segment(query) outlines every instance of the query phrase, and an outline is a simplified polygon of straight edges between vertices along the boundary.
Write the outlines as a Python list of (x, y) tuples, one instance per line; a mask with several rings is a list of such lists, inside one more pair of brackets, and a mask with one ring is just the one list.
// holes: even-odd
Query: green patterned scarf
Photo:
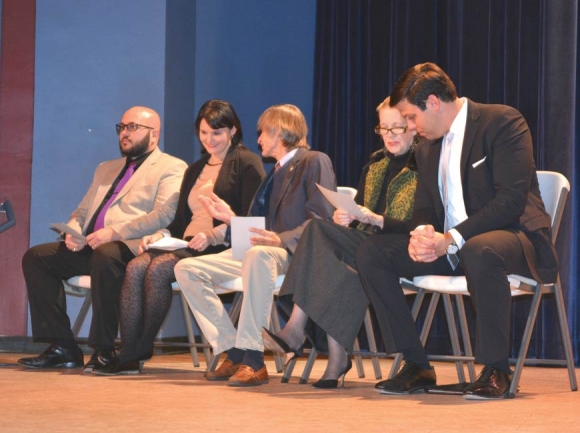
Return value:
[[(414, 203), (414, 195), (417, 183), (417, 172), (405, 166), (393, 179), (387, 188), (386, 195), (386, 208), (383, 215), (403, 221), (410, 220), (413, 211)], [(387, 169), (390, 159), (386, 157), (370, 165), (365, 179), (364, 206), (374, 212), (378, 203), (380, 194)], [(356, 227), (361, 230), (366, 230), (366, 224), (360, 224)]]

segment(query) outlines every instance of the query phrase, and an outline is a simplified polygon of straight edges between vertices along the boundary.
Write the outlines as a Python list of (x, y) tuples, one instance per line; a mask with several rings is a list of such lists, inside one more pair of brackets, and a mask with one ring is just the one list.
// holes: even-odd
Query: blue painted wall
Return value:
[(54, 233), (47, 230), (50, 222), (67, 221), (70, 213), (79, 203), (91, 182), (94, 169), (101, 161), (119, 157), (118, 140), (114, 126), (127, 108), (136, 105), (146, 105), (154, 108), (163, 116), (164, 98), (165, 2), (156, 0), (147, 1), (135, 0), (59, 1), (37, 1), (35, 85), (31, 223), (31, 244), (55, 240)]
[[(260, 0), (207, 0), (203, 1), (117, 0), (84, 1), (52, 0), (37, 2), (37, 19), (34, 140), (32, 186), (31, 245), (54, 240), (54, 234), (47, 229), (50, 222), (65, 221), (87, 189), (94, 169), (99, 162), (119, 156), (118, 139), (113, 128), (126, 108), (135, 105), (145, 105), (155, 108), (161, 115), (165, 125), (164, 136), (171, 138), (160, 146), (190, 163), (199, 156), (199, 144), (193, 133), (195, 116), (203, 102), (211, 98), (223, 98), (233, 103), (241, 118), (247, 146), (257, 150), (255, 130), (257, 118), (264, 109), (273, 104), (289, 102), (299, 106), (311, 122), (315, 19), (315, 3), (310, 0), (296, 0), (285, 2), (264, 2)], [(184, 35), (175, 34), (175, 24), (178, 20)], [(195, 20), (187, 28), (184, 18)]]
[[(37, 4), (34, 130), (30, 245), (54, 241), (56, 234), (47, 228), (51, 222), (66, 221), (88, 188), (95, 168), (99, 162), (119, 156), (117, 136), (114, 127), (125, 110), (134, 105), (148, 105), (160, 113), (164, 126), (161, 148), (191, 163), (199, 157), (200, 144), (194, 136), (194, 120), (198, 109), (207, 99), (222, 98), (232, 102), (242, 121), (246, 146), (256, 150), (256, 121), (261, 112), (270, 105), (289, 102), (299, 105), (310, 123), (312, 109), (315, 20), (316, 2), (309, 0), (266, 2), (262, 0), (98, 0), (38, 0)], [(78, 307), (74, 301), (68, 305), (73, 315)]]
[(311, 0), (274, 1), (252, 0), (237, 1), (232, 0), (197, 1), (195, 92), (195, 105), (199, 108), (207, 99), (216, 98), (227, 99), (233, 104), (240, 117), (244, 131), (244, 140), (247, 146), (257, 150), (256, 123), (260, 114), (271, 105), (282, 103), (293, 103), (301, 108), (310, 124), (312, 113), (315, 24), (316, 2)]

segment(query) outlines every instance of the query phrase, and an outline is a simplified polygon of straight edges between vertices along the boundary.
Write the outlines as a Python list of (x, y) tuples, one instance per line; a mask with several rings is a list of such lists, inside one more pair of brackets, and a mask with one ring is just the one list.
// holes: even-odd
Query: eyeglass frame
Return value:
[[(379, 125), (377, 125), (374, 129), (375, 134), (382, 136), (386, 136), (390, 133), (394, 135), (399, 135), (403, 134), (408, 131), (408, 126), (396, 126), (392, 128), (383, 128)], [(396, 129), (402, 129), (403, 131), (399, 133), (395, 133), (394, 130)], [(382, 134), (381, 131), (386, 131)]]
[[(119, 123), (115, 125), (116, 131), (119, 136), (123, 130), (127, 129), (128, 132), (135, 132), (139, 130), (139, 128), (144, 128), (152, 130), (156, 128), (150, 127), (145, 125), (139, 124), (132, 122), (131, 122), (127, 124)], [(129, 129), (130, 125), (131, 127), (132, 128), (136, 128), (133, 130)]]

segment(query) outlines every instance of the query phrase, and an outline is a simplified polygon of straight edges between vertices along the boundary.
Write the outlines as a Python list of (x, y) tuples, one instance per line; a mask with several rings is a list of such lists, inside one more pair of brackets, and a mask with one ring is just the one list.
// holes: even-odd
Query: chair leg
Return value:
[(207, 362), (207, 370), (205, 371), (211, 372), (216, 370), (218, 364), (221, 357), (221, 354), (215, 355), (215, 354), (211, 357), (211, 361)]
[(372, 319), (368, 308), (365, 315), (364, 323), (368, 342), (369, 346), (369, 350), (375, 374), (375, 378), (378, 380), (382, 379), (382, 373), (379, 361), (378, 353), (374, 331), (372, 324)]
[(542, 296), (541, 290), (538, 286), (534, 293), (523, 336), (515, 366), (511, 384), (508, 393), (508, 398), (514, 398), (517, 392), (520, 378), (527, 354), (531, 338), (539, 307)]
[(356, 337), (353, 346), (353, 350), (355, 353), (353, 356), (354, 358), (359, 378), (364, 378), (365, 376), (364, 367), (362, 362), (362, 358), (359, 341), (358, 342), (358, 337)]
[(311, 351), (305, 366), (303, 372), (299, 381), (300, 384), (306, 384), (310, 375), (313, 366), (317, 356), (317, 352), (314, 346), (311, 350)]
[(292, 375), (293, 370), (296, 364), (297, 360), (296, 358), (295, 358), (290, 361), (287, 364), (284, 370), (283, 377), (282, 375), (281, 383), (288, 383)]
[[(458, 317), (462, 338), (465, 355), (467, 357), (473, 358), (473, 352), (469, 332), (465, 310), (464, 300), (463, 295), (455, 295), (457, 309), (458, 311)], [(474, 360), (468, 360), (467, 365), (470, 382), (474, 382), (476, 379)]]
[[(461, 350), (457, 331), (457, 327), (454, 313), (450, 295), (446, 293), (442, 295), (447, 321), (451, 341), (453, 356), (461, 356)], [(462, 362), (459, 360), (455, 361), (459, 382), (461, 383), (465, 382), (465, 376)]]
[[(273, 300), (271, 310), (270, 331), (276, 334), (280, 331), (281, 327), (280, 326), (279, 318), (275, 300)], [(284, 368), (285, 358), (274, 352), (274, 359), (277, 373), (283, 372)]]
[(235, 326), (237, 322), (241, 311), (243, 292), (236, 292), (234, 296), (234, 298), (231, 304), (230, 309), (228, 313), (231, 320)]
[(560, 275), (558, 275), (556, 284), (554, 286), (554, 292), (555, 296), (560, 329), (563, 347), (564, 352), (569, 375), (570, 386), (572, 391), (577, 391), (578, 389), (571, 342), (566, 313), (561, 287)]
[(195, 337), (192, 324), (189, 307), (186, 301), (182, 292), (180, 290), (180, 299), (182, 306), (188, 341), (190, 346), (190, 350), (194, 367), (199, 367), (199, 360), (197, 350), (197, 345), (195, 341)]
[(75, 338), (77, 340), (82, 326), (85, 320), (92, 303), (91, 293), (87, 291), (85, 297), (78, 314), (72, 327), (72, 331)]

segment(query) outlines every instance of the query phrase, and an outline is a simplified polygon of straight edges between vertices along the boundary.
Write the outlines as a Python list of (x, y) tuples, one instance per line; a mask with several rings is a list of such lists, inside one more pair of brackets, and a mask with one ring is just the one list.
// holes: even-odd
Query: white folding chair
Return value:
[[(72, 326), (73, 336), (77, 339), (88, 312), (92, 304), (92, 300), (90, 291), (91, 287), (91, 277), (88, 275), (79, 275), (63, 281), (65, 294), (84, 298), (83, 302)], [(196, 343), (192, 324), (187, 303), (183, 298), (181, 292), (177, 283), (173, 283), (172, 288), (174, 293), (179, 293), (181, 296), (181, 300), (183, 308), (184, 320), (188, 338), (188, 343), (182, 343), (176, 342), (168, 343), (164, 343), (160, 341), (156, 341), (156, 346), (177, 346), (175, 347), (185, 346), (189, 347), (191, 352), (194, 366), (199, 367), (199, 360), (197, 354), (197, 347), (204, 347), (202, 343)]]
[[(233, 324), (236, 323), (240, 313), (243, 299), (243, 286), (241, 276), (221, 284), (216, 287), (216, 294), (222, 294), (235, 292), (235, 296), (228, 313)], [(202, 343), (196, 343), (194, 339), (191, 345), (192, 349), (199, 347), (203, 347), (207, 366), (207, 371), (214, 371), (219, 361), (220, 356), (215, 356), (210, 352), (211, 346), (208, 344), (200, 329)], [(190, 312), (189, 306), (177, 283), (174, 283), (174, 289), (180, 292), (188, 329), (188, 338), (190, 330), (193, 337), (193, 329), (191, 323), (193, 316)], [(280, 324), (278, 314), (275, 305), (275, 299), (274, 297), (271, 310), (270, 330), (275, 333), (279, 332), (280, 328)], [(284, 363), (282, 357), (274, 353), (274, 358), (277, 372), (282, 372)], [(272, 294), (277, 295), (283, 282), (285, 274), (277, 276), (275, 292)], [(192, 351), (192, 357), (195, 356)]]
[[(528, 350), (538, 311), (543, 295), (550, 293), (554, 294), (565, 359), (561, 360), (540, 360), (544, 364), (565, 364), (568, 369), (571, 390), (576, 392), (577, 386), (572, 349), (559, 273), (554, 283), (542, 284), (530, 278), (512, 274), (508, 278), (510, 284), (512, 296), (529, 295), (533, 297), (520, 347), (508, 396), (510, 398), (515, 397)], [(463, 335), (464, 342), (469, 342), (469, 336), (465, 314), (463, 307), (463, 296), (468, 296), (467, 283), (465, 277), (453, 277), (428, 275), (414, 278), (413, 283), (416, 288), (431, 293), (436, 297), (442, 296), (446, 304), (446, 315), (449, 322), (454, 322), (454, 315), (452, 309), (447, 307), (448, 302), (450, 306), (450, 296), (454, 295), (457, 301), (461, 331)], [(551, 217), (552, 225), (552, 243), (556, 240), (570, 185), (567, 179), (561, 173), (545, 171), (538, 171), (538, 177), (541, 194), (546, 210)], [(455, 348), (452, 356), (443, 356), (442, 359), (453, 360), (473, 361), (470, 344), (464, 357)], [(394, 376), (398, 370), (401, 358), (393, 363), (390, 377)], [(432, 316), (425, 323), (422, 331), (428, 332), (432, 320)], [(429, 306), (432, 314), (436, 306), (436, 302)], [(453, 325), (455, 337), (458, 335)]]

